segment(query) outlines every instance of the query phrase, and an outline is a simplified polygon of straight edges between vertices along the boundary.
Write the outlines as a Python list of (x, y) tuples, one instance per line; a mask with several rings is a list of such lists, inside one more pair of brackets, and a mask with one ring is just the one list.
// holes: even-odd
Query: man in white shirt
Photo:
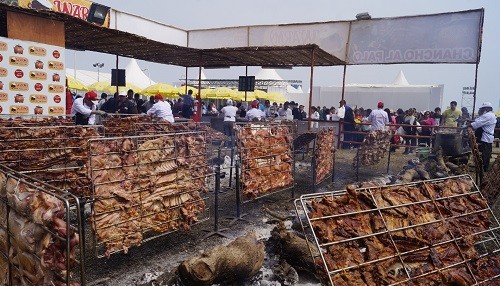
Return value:
[(278, 115), (281, 119), (292, 120), (293, 120), (293, 115), (292, 110), (290, 107), (290, 106), (289, 102), (285, 102), (283, 106), (283, 107), (278, 110)]
[[(246, 113), (246, 117), (245, 118), (249, 121), (260, 121), (263, 117), (264, 119), (265, 115), (264, 112), (259, 109), (259, 101), (255, 100), (251, 103), (251, 107), (253, 107)], [(291, 109), (290, 112), (291, 114)]]
[(156, 94), (154, 98), (155, 100), (155, 104), (147, 111), (147, 115), (151, 116), (151, 117), (155, 116), (168, 121), (172, 123), (174, 122), (174, 119), (171, 107), (169, 103), (163, 100), (163, 98), (160, 94)]
[(226, 103), (226, 106), (221, 109), (221, 113), (223, 116), (223, 128), (224, 134), (230, 138), (230, 142), (226, 143), (226, 147), (232, 147), (233, 145), (233, 138), (234, 136), (233, 129), (236, 119), (236, 113), (239, 109), (237, 107), (233, 106), (233, 101), (229, 98)]
[(96, 105), (93, 101), (97, 101), (97, 93), (93, 91), (88, 91), (84, 97), (78, 98), (74, 100), (71, 111), (71, 115), (75, 117), (75, 125), (95, 125), (95, 114), (103, 115), (107, 113), (100, 110), (96, 110)]
[(489, 162), (491, 158), (492, 148), (492, 144), (494, 140), (494, 130), (496, 123), (496, 118), (493, 112), (493, 108), (491, 102), (484, 102), (479, 110), (479, 115), (470, 125), (476, 132), (476, 134), (477, 140), (481, 140), (479, 148), (481, 152), (482, 156), (483, 166), (484, 171), (488, 171), (489, 167)]
[(371, 130), (384, 130), (386, 129), (386, 125), (389, 122), (387, 112), (383, 111), (384, 103), (382, 102), (378, 102), (378, 106), (377, 104), (378, 109), (372, 111), (368, 117), (368, 120), (371, 124)]

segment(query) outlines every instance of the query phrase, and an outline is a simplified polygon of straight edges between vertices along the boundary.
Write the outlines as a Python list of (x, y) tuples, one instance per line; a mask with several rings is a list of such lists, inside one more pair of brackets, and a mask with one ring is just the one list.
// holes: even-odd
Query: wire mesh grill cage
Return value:
[(82, 258), (83, 247), (79, 240), (82, 236), (79, 216), (80, 212), (78, 198), (71, 194), (58, 189), (6, 167), (0, 165), (0, 285), (72, 285), (85, 283), (85, 269)]
[(0, 144), (0, 163), (17, 171), (27, 174), (32, 177), (37, 178), (57, 188), (66, 190), (80, 197), (86, 197), (90, 195), (90, 181), (87, 175), (86, 163), (88, 158), (86, 144), (86, 139), (100, 137), (99, 132), (100, 126), (22, 126), (20, 127), (0, 127), (0, 136), (2, 140)]
[(333, 175), (334, 160), (335, 148), (335, 128), (323, 128), (318, 131), (316, 139), (314, 145), (314, 158), (313, 162), (314, 178), (314, 185), (319, 185), (325, 180)]
[(139, 245), (144, 242), (180, 229), (189, 230), (192, 224), (209, 219), (208, 196), (207, 192), (213, 178), (213, 171), (207, 160), (210, 148), (207, 143), (204, 132), (185, 132), (179, 133), (94, 139), (89, 140), (89, 152), (90, 172), (93, 184), (93, 202), (92, 219), (95, 251), (98, 257), (108, 256), (118, 252), (127, 252), (130, 247)]
[(240, 174), (239, 187), (242, 192), (244, 202), (272, 194), (281, 191), (293, 188), (295, 184), (294, 177), (295, 169), (293, 151), (293, 129), (290, 125), (271, 122), (257, 122), (249, 124), (239, 124), (235, 125), (236, 144), (241, 171)]
[(65, 126), (74, 125), (74, 121), (71, 117), (61, 116), (55, 116), (33, 115), (9, 115), (3, 114), (5, 115), (0, 115), (0, 127), (11, 127), (34, 126), (32, 127), (39, 126)]
[(443, 179), (425, 181), (410, 184), (358, 189), (350, 188), (343, 191), (306, 195), (295, 201), (296, 210), (309, 243), (310, 249), (324, 284), (337, 286), (342, 285), (500, 285), (500, 245), (498, 235), (500, 225), (470, 176), (457, 176)]

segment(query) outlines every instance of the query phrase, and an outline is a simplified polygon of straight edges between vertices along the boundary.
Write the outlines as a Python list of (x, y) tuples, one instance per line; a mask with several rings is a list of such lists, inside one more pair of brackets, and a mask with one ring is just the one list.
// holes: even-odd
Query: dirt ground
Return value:
[[(231, 220), (225, 218), (236, 216), (236, 199), (235, 190), (228, 188), (228, 176), (220, 181), (223, 192), (220, 196), (218, 229), (229, 238), (222, 237), (217, 235), (202, 239), (207, 233), (214, 230), (214, 213), (213, 193), (210, 193), (210, 219), (193, 226), (191, 231), (178, 231), (145, 243), (139, 247), (131, 248), (128, 254), (115, 254), (108, 259), (104, 258), (100, 259), (93, 258), (92, 247), (88, 244), (86, 268), (87, 285), (166, 285), (150, 283), (156, 279), (161, 280), (170, 272), (174, 271), (181, 262), (219, 244), (226, 244), (249, 231), (255, 231), (260, 239), (266, 240), (270, 235), (270, 230), (275, 226), (273, 218), (262, 209), (267, 208), (283, 216), (295, 217), (295, 211), (291, 190), (287, 190), (253, 201), (247, 202), (242, 205), (242, 213), (245, 213), (244, 220)], [(352, 166), (352, 160), (357, 150), (337, 150), (336, 154), (334, 182), (326, 181), (318, 188), (317, 192), (343, 189), (345, 185), (356, 182), (356, 173)], [(296, 186), (293, 191), (295, 199), (304, 194), (312, 192), (311, 180), (312, 174), (309, 165), (310, 160), (301, 161), (303, 155), (296, 155)], [(264, 285), (291, 285), (282, 284), (275, 279), (270, 268), (275, 261), (275, 257), (268, 255), (264, 266), (254, 279), (243, 284), (251, 286)], [(387, 179), (387, 154), (386, 159), (373, 166), (359, 168), (359, 181), (367, 181), (375, 179)], [(389, 175), (397, 174), (408, 161), (415, 158), (415, 154), (403, 155), (401, 149), (392, 154)], [(311, 275), (299, 272), (299, 282), (293, 285), (311, 286), (321, 284)], [(494, 208), (498, 218), (500, 213), (500, 205), (498, 200)]]

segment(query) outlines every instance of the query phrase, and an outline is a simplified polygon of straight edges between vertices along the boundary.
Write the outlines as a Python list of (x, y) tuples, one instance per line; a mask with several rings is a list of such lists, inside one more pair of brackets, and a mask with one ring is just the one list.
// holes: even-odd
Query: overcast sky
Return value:
[[(193, 29), (265, 24), (304, 23), (355, 19), (356, 13), (367, 12), (374, 18), (427, 14), (485, 8), (481, 60), (478, 73), (477, 104), (487, 101), (492, 102), (495, 108), (500, 108), (500, 93), (499, 89), (500, 73), (500, 1), (492, 0), (487, 1), (453, 0), (360, 0), (350, 1), (328, 0), (254, 0), (250, 1), (230, 0), (193, 0), (171, 1), (146, 0), (138, 1), (108, 0), (98, 0), (98, 2), (116, 9), (138, 15), (183, 29)], [(404, 65), (347, 66), (346, 83), (391, 83), (401, 69), (404, 73), (410, 84), (445, 84), (443, 106), (448, 106), (449, 101), (456, 100), (460, 104), (462, 97), (462, 87), (474, 85), (475, 65), (437, 64), (431, 65)], [(74, 60), (74, 52), (68, 50), (66, 60), (68, 68), (93, 70), (92, 63), (99, 61), (105, 63), (104, 71), (108, 72), (115, 64), (115, 56), (89, 52), (76, 52), (76, 64)], [(185, 69), (180, 67), (161, 65), (139, 60), (140, 67), (156, 82), (173, 83), (184, 77)], [(319, 67), (314, 70), (314, 86), (342, 85), (342, 67)], [(309, 89), (310, 68), (295, 68), (291, 70), (277, 70), (284, 79), (302, 80), (304, 92)], [(205, 70), (206, 78), (221, 78), (236, 79), (238, 75), (244, 75), (245, 67), (235, 67), (227, 70)], [(197, 78), (198, 68), (190, 68), (188, 78)], [(121, 58), (120, 68), (125, 68), (129, 59)], [(249, 74), (255, 73), (258, 68), (249, 68)]]

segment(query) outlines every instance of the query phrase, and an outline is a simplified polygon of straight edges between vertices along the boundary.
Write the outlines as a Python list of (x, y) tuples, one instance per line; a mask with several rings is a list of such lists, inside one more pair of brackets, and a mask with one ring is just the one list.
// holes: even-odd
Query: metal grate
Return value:
[(2, 140), (0, 143), (0, 163), (17, 171), (27, 174), (33, 178), (37, 178), (57, 188), (66, 190), (80, 197), (86, 197), (90, 195), (89, 181), (85, 165), (88, 158), (86, 145), (86, 141), (90, 138), (100, 137), (99, 132), (100, 126), (85, 127), (81, 126), (25, 126), (21, 127), (0, 127), (0, 136)]
[(238, 187), (242, 190), (243, 196), (247, 201), (265, 196), (294, 187), (294, 175), (295, 171), (292, 140), (293, 136), (292, 125), (286, 124), (263, 122), (257, 122), (255, 123), (235, 126), (235, 131), (238, 157), (240, 161), (241, 173)]
[(95, 139), (89, 140), (90, 172), (93, 184), (93, 229), (96, 254), (100, 257), (123, 251), (127, 252), (129, 247), (136, 246), (146, 241), (180, 229), (189, 229), (192, 224), (208, 219), (207, 194), (209, 181), (213, 176), (213, 171), (207, 162), (208, 148), (204, 132), (186, 132), (180, 133)]
[(335, 137), (335, 128), (322, 128), (318, 133), (314, 145), (314, 158), (313, 162), (314, 178), (314, 185), (318, 185), (328, 178), (333, 176), (334, 161), (335, 151), (334, 145)]
[(295, 201), (296, 210), (307, 238), (320, 275), (324, 283), (331, 285), (498, 285), (500, 278), (500, 245), (498, 237), (499, 223), (469, 175), (442, 179), (425, 181), (417, 183), (305, 195)]
[(83, 254), (82, 233), (80, 223), (80, 212), (78, 198), (71, 194), (58, 189), (6, 167), (0, 165), (0, 284), (5, 285), (72, 285), (85, 283), (85, 269), (82, 258)]

